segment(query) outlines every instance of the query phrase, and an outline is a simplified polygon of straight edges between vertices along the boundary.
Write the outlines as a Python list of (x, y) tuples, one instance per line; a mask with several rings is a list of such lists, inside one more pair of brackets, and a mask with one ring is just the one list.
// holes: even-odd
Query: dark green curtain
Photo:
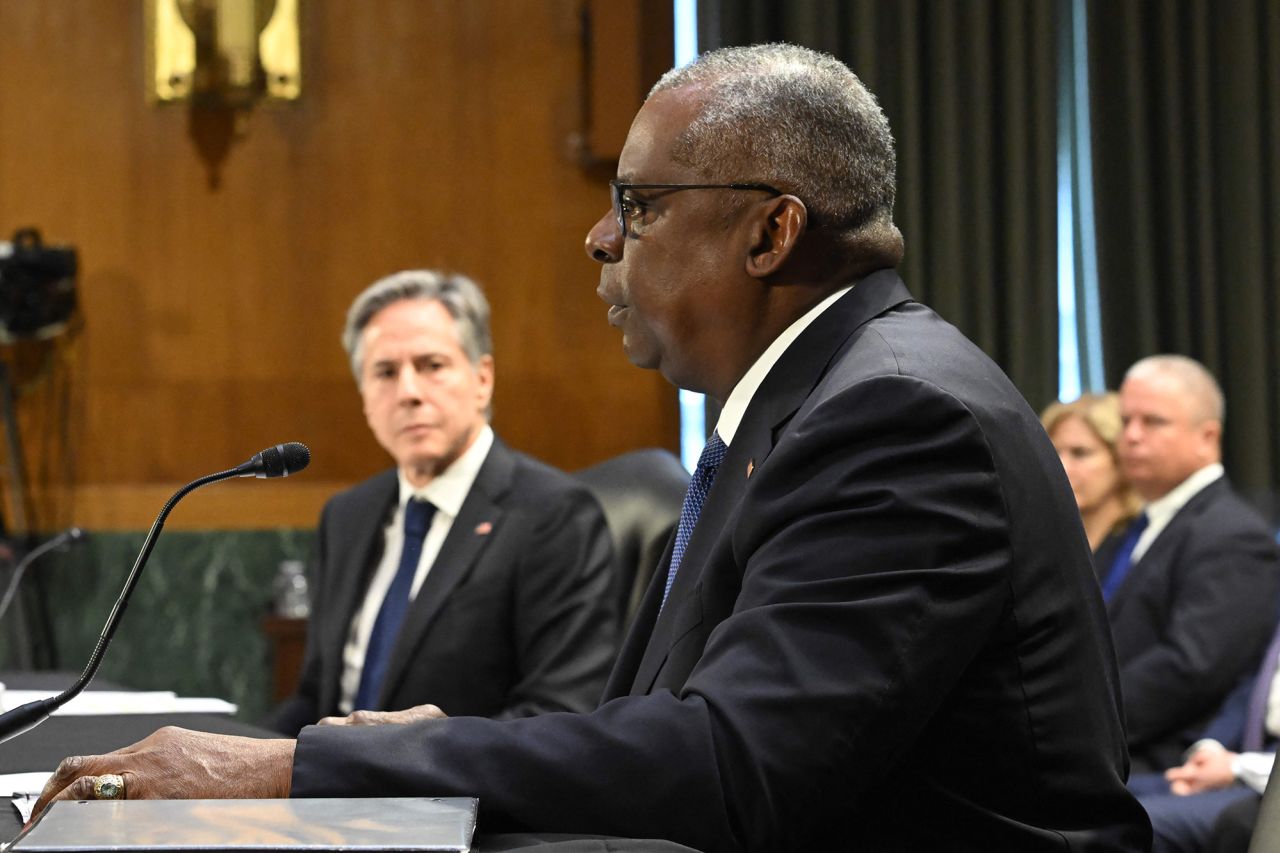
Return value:
[(1280, 5), (1274, 0), (1106, 0), (1088, 5), (1098, 267), (1107, 379), (1113, 387), (1131, 362), (1155, 352), (1178, 352), (1200, 360), (1218, 376), (1227, 398), (1225, 455), (1229, 476), (1258, 505), (1277, 511), (1276, 491), (1280, 486), (1280, 179)]
[(879, 98), (898, 140), (899, 184), (896, 219), (906, 238), (907, 252), (901, 271), (913, 294), (958, 326), (1000, 364), (1037, 409), (1057, 397), (1055, 5), (1023, 0), (850, 0), (771, 2), (764, 0), (699, 0), (699, 49), (783, 40), (825, 51), (845, 61)]

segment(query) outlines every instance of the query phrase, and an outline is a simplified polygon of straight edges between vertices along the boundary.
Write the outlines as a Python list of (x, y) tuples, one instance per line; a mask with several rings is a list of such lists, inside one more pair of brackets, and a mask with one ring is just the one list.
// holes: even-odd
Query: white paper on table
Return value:
[(0, 796), (10, 798), (13, 806), (18, 812), (24, 824), (28, 822), (37, 799), (52, 771), (43, 771), (9, 774), (0, 774)]
[(15, 796), (28, 793), (38, 795), (53, 771), (41, 771), (6, 774), (0, 774), (0, 796)]
[[(197, 713), (234, 714), (237, 709), (234, 704), (216, 698), (178, 697), (171, 691), (84, 691), (54, 712), (55, 716), (132, 714)], [(3, 710), (9, 710), (29, 702), (45, 699), (58, 695), (58, 691), (9, 690), (3, 694)]]

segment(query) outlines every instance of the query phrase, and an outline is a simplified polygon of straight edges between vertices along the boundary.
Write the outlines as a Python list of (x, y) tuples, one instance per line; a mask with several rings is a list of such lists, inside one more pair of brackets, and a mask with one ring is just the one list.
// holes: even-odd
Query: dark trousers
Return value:
[[(1185, 796), (1170, 794), (1168, 784), (1160, 774), (1138, 774), (1130, 778), (1129, 789), (1135, 793), (1151, 819), (1154, 838), (1152, 853), (1202, 853), (1211, 849), (1210, 844), (1220, 817), (1235, 804), (1253, 801), (1255, 813), (1260, 798), (1252, 789), (1238, 784), (1229, 788)], [(1239, 848), (1242, 852), (1247, 850), (1248, 843), (1247, 836), (1243, 848)]]

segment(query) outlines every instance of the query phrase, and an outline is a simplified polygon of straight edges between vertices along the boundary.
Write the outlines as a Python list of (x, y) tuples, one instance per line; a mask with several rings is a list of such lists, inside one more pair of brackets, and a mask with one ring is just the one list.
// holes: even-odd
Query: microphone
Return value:
[(82, 692), (96, 674), (108, 646), (116, 630), (164, 523), (174, 506), (189, 493), (206, 485), (223, 480), (242, 476), (271, 477), (286, 476), (302, 471), (310, 462), (310, 451), (304, 444), (293, 442), (266, 449), (239, 466), (200, 478), (180, 488), (165, 504), (151, 528), (121, 592), (109, 616), (84, 672), (72, 686), (56, 696), (27, 703), (0, 715), (0, 744), (39, 725), (57, 709)]
[(30, 551), (22, 558), (14, 569), (8, 585), (4, 594), (0, 601), (0, 621), (15, 598), (17, 588), (27, 568), (37, 559), (46, 553), (63, 545), (83, 541), (88, 535), (80, 528), (74, 526), (63, 531)]
[(290, 442), (282, 445), (276, 445), (255, 455), (248, 461), (237, 467), (238, 476), (263, 478), (286, 477), (305, 469), (310, 461), (310, 450), (304, 445), (297, 442)]

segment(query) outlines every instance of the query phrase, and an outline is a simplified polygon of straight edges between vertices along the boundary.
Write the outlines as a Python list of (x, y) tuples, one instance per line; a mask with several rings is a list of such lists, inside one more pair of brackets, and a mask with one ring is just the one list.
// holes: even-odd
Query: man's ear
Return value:
[(495, 363), (492, 355), (484, 354), (479, 360), (474, 367), (478, 381), (477, 386), (478, 403), (481, 410), (487, 409), (492, 401), (495, 379)]
[(1210, 418), (1202, 423), (1199, 428), (1201, 445), (1204, 450), (1205, 459), (1213, 460), (1217, 457), (1220, 458), (1220, 453), (1222, 430), (1222, 423), (1215, 418)]
[(807, 229), (807, 210), (803, 202), (793, 195), (783, 195), (769, 200), (753, 222), (752, 243), (747, 257), (746, 272), (752, 277), (765, 278), (780, 270), (796, 247)]

